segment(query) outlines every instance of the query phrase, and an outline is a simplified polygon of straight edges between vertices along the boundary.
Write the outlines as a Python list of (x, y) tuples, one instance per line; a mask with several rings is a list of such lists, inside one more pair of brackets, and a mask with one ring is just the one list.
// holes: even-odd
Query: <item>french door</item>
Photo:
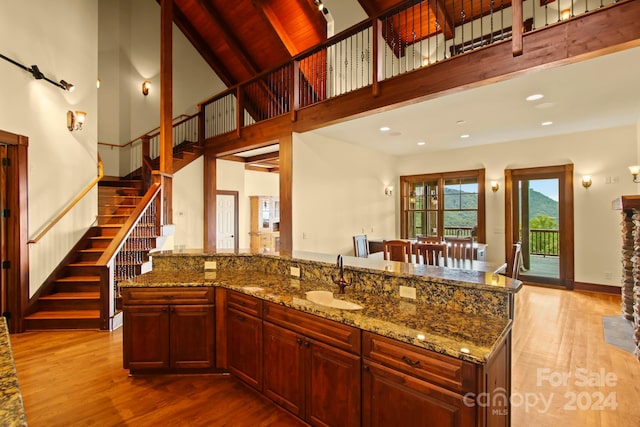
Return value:
[(557, 166), (505, 170), (505, 189), (506, 255), (511, 264), (513, 243), (522, 242), (520, 281), (563, 286), (569, 289), (573, 288), (574, 279), (573, 192), (573, 164)]

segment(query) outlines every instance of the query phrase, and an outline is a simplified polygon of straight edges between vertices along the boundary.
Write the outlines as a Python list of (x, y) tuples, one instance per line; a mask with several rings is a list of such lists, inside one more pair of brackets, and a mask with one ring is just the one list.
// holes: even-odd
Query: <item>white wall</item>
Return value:
[[(29, 137), (28, 162), (28, 204), (29, 238), (33, 237), (94, 180), (97, 174), (97, 98), (95, 80), (97, 73), (97, 34), (98, 0), (31, 0), (0, 2), (0, 53), (28, 67), (35, 63), (44, 75), (55, 81), (63, 79), (75, 85), (75, 92), (69, 93), (42, 80), (35, 80), (31, 74), (0, 59), (0, 85), (2, 96), (0, 107), (0, 129)], [(97, 214), (97, 191), (93, 190), (37, 244), (30, 245), (30, 296), (34, 293), (59, 262), (93, 222)], [(66, 127), (66, 114), (68, 110), (81, 110), (88, 114), (82, 131), (69, 132)]]
[[(501, 188), (497, 193), (486, 192), (488, 260), (501, 263), (504, 259), (504, 169), (556, 165), (570, 163), (574, 164), (574, 212), (575, 254), (575, 281), (580, 282), (620, 286), (622, 270), (621, 259), (620, 212), (611, 209), (611, 202), (622, 194), (636, 194), (636, 185), (631, 181), (627, 166), (635, 162), (638, 142), (636, 127), (617, 128), (506, 143), (404, 157), (399, 160), (398, 175), (406, 175), (468, 169), (482, 167), (486, 169), (487, 187), (491, 180), (499, 180)], [(592, 175), (593, 184), (588, 190), (581, 186), (581, 175)], [(612, 177), (613, 184), (605, 184), (605, 177)]]
[(384, 186), (392, 184), (396, 190), (399, 186), (395, 159), (386, 155), (322, 136), (308, 134), (294, 134), (293, 153), (293, 249), (298, 250), (353, 255), (352, 235), (365, 233), (371, 238), (397, 235), (396, 207), (397, 197), (384, 196)]
[[(100, 51), (99, 76), (101, 80), (99, 104), (101, 116), (98, 140), (105, 143), (122, 145), (158, 127), (160, 120), (160, 5), (154, 0), (101, 0), (100, 5)], [(223, 91), (226, 87), (178, 28), (173, 25), (173, 117), (183, 114), (193, 114), (197, 112), (197, 104), (207, 98)], [(129, 163), (130, 155), (129, 150), (100, 146), (100, 152), (106, 164), (105, 174), (118, 176), (127, 174), (130, 170)], [(146, 79), (152, 82), (150, 93), (145, 97), (141, 91), (141, 85)]]
[[(176, 173), (173, 182), (173, 214), (175, 229), (173, 240), (176, 248), (202, 249), (204, 232), (203, 217), (204, 208), (203, 193), (204, 184), (203, 179), (203, 158), (201, 157)], [(217, 190), (238, 191), (239, 249), (248, 249), (250, 245), (249, 233), (250, 227), (250, 210), (249, 195), (279, 195), (279, 174), (250, 171), (245, 171), (243, 163), (231, 161), (217, 160), (216, 167)]]

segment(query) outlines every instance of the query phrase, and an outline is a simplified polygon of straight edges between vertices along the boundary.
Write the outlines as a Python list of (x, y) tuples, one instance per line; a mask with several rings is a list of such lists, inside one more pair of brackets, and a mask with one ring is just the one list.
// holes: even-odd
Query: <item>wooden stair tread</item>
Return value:
[(100, 282), (100, 276), (83, 276), (80, 275), (76, 276), (67, 276), (57, 279), (56, 282), (65, 282), (69, 283), (84, 282)]
[(102, 253), (104, 252), (104, 248), (88, 248), (86, 249), (81, 249), (77, 251), (80, 253)]
[(45, 300), (69, 300), (69, 299), (73, 300), (100, 299), (100, 292), (58, 292), (56, 293), (40, 297), (40, 299)]
[(25, 317), (25, 319), (65, 319), (69, 318), (82, 319), (100, 319), (100, 310), (68, 310), (60, 311), (39, 311), (31, 314)]

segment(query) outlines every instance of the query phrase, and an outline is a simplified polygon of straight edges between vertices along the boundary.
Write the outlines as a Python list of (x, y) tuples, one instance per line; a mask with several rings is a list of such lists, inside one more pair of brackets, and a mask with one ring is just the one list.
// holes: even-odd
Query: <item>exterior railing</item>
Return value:
[(262, 121), (288, 114), (294, 115), (295, 111), (356, 90), (369, 87), (376, 93), (378, 82), (450, 59), (456, 56), (511, 38), (514, 33), (526, 32), (560, 22), (616, 2), (616, 0), (511, 0), (497, 1), (491, 0), (466, 3), (459, 0), (416, 0), (358, 24), (326, 41), (320, 45), (298, 55), (289, 62), (202, 102), (200, 106), (204, 121), (204, 139), (229, 133)]
[(530, 229), (529, 234), (529, 253), (532, 255), (555, 256), (559, 256), (559, 230), (545, 229)]

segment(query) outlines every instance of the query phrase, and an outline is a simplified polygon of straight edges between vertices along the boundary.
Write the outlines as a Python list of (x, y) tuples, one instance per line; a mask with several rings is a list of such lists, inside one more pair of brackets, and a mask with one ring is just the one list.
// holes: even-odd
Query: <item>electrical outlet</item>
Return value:
[(399, 291), (400, 297), (402, 297), (412, 299), (416, 299), (416, 288), (404, 286), (400, 285), (402, 286), (399, 286)]
[(299, 278), (300, 276), (300, 269), (299, 267), (295, 267), (291, 266), (290, 269), (290, 275)]
[(216, 261), (205, 261), (204, 263), (204, 267), (205, 271), (216, 270), (217, 266), (217, 265)]

